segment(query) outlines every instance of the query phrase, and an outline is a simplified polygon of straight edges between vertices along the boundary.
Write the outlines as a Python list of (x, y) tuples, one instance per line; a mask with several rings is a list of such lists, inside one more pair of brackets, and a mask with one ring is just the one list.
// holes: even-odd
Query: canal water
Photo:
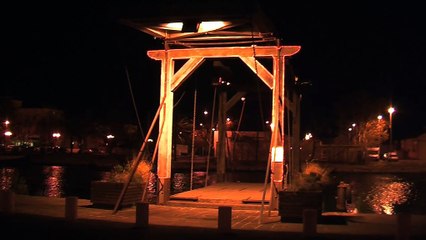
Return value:
[[(426, 179), (422, 173), (399, 174), (353, 173), (332, 174), (332, 183), (325, 188), (324, 211), (335, 211), (336, 207), (337, 186), (342, 181), (349, 184), (352, 204), (359, 213), (395, 214), (402, 211), (409, 211), (414, 214), (426, 214)], [(57, 197), (75, 196), (85, 199), (90, 199), (90, 181), (108, 179), (110, 173), (108, 169), (100, 169), (93, 166), (53, 166), (33, 165), (29, 164), (10, 167), (0, 166), (0, 189), (12, 189), (19, 194), (38, 196)], [(204, 186), (205, 178), (205, 172), (194, 172), (192, 182), (189, 173), (177, 172), (172, 175), (171, 194), (187, 191), (191, 188), (196, 189)], [(264, 173), (254, 173), (239, 172), (241, 181), (264, 182)], [(156, 176), (152, 173), (147, 189), (147, 196), (150, 202), (156, 202)], [(209, 184), (214, 183), (214, 175), (211, 174)]]

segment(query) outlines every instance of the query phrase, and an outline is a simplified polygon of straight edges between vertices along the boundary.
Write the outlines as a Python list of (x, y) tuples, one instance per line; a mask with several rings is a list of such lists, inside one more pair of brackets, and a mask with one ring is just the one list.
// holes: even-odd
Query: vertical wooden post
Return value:
[(397, 220), (396, 239), (397, 240), (408, 240), (410, 239), (411, 223), (411, 215), (408, 213), (401, 213), (396, 215)]
[(140, 202), (136, 203), (136, 227), (145, 228), (147, 228), (149, 225), (149, 203), (143, 202)]
[(226, 206), (219, 206), (218, 211), (219, 209), (218, 224), (218, 229), (220, 233), (230, 233), (232, 229), (232, 207)]
[(317, 210), (315, 209), (304, 209), (303, 212), (303, 235), (306, 237), (311, 237), (316, 235), (317, 233)]
[(77, 218), (78, 213), (77, 215), (78, 208), (77, 210), (78, 204), (78, 198), (73, 196), (69, 196), (71, 197), (66, 197), (65, 202), (65, 219), (68, 221), (75, 221)]
[(14, 213), (15, 209), (15, 194), (13, 191), (9, 190), (1, 190), (0, 193), (0, 212), (9, 213)]

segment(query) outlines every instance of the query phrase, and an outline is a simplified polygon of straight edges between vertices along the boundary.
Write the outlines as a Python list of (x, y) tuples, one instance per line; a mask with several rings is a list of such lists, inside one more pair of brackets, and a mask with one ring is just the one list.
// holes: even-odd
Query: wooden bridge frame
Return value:
[[(158, 204), (164, 204), (169, 200), (171, 183), (172, 140), (173, 110), (174, 97), (173, 92), (208, 58), (240, 58), (272, 91), (272, 109), (271, 140), (270, 155), (269, 159), (272, 176), (271, 177), (271, 186), (278, 190), (282, 189), (284, 176), (283, 165), (283, 161), (285, 162), (283, 151), (276, 151), (276, 149), (284, 150), (284, 114), (285, 98), (284, 94), (285, 82), (285, 58), (294, 55), (300, 51), (300, 46), (253, 46), (243, 47), (215, 47), (180, 49), (153, 50), (146, 52), (151, 59), (161, 61), (161, 72), (160, 99), (164, 99), (160, 113), (159, 119), (161, 128), (161, 133), (159, 141), (157, 173), (161, 187), (159, 191), (158, 200)], [(256, 59), (267, 58), (272, 59), (273, 63), (272, 73)], [(185, 64), (175, 72), (175, 60), (187, 60)], [(271, 201), (270, 205), (275, 206), (274, 199), (276, 199), (276, 191), (271, 191)], [(218, 172), (225, 170), (224, 162), (222, 165), (218, 164)], [(279, 167), (281, 169), (280, 174), (276, 174)], [(283, 156), (275, 156), (279, 152)]]

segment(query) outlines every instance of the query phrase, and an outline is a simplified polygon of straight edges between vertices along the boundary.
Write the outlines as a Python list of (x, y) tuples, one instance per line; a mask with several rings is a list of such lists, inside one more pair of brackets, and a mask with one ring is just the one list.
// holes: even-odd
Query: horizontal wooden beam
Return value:
[(293, 55), (300, 51), (301, 47), (299, 46), (255, 46), (251, 47), (223, 47), (201, 48), (176, 49), (162, 50), (151, 50), (146, 53), (151, 58), (157, 60), (163, 60), (166, 58), (166, 54), (170, 59), (183, 59), (203, 57), (204, 58), (217, 58), (240, 57), (284, 57)]

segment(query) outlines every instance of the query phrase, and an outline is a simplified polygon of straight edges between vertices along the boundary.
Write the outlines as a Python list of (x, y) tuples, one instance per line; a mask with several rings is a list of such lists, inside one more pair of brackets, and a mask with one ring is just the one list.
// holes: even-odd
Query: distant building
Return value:
[(401, 150), (403, 153), (404, 157), (411, 159), (415, 159), (426, 160), (426, 133), (424, 133), (415, 138), (413, 138), (401, 140)]
[(62, 133), (62, 139), (64, 134), (63, 128), (64, 122), (64, 115), (63, 111), (55, 109), (47, 108), (20, 108), (15, 111), (14, 117), (14, 131), (16, 132), (15, 137), (23, 142), (31, 142), (34, 144), (43, 146), (60, 145), (59, 143), (53, 143), (53, 141), (58, 141), (51, 135), (54, 133)]

